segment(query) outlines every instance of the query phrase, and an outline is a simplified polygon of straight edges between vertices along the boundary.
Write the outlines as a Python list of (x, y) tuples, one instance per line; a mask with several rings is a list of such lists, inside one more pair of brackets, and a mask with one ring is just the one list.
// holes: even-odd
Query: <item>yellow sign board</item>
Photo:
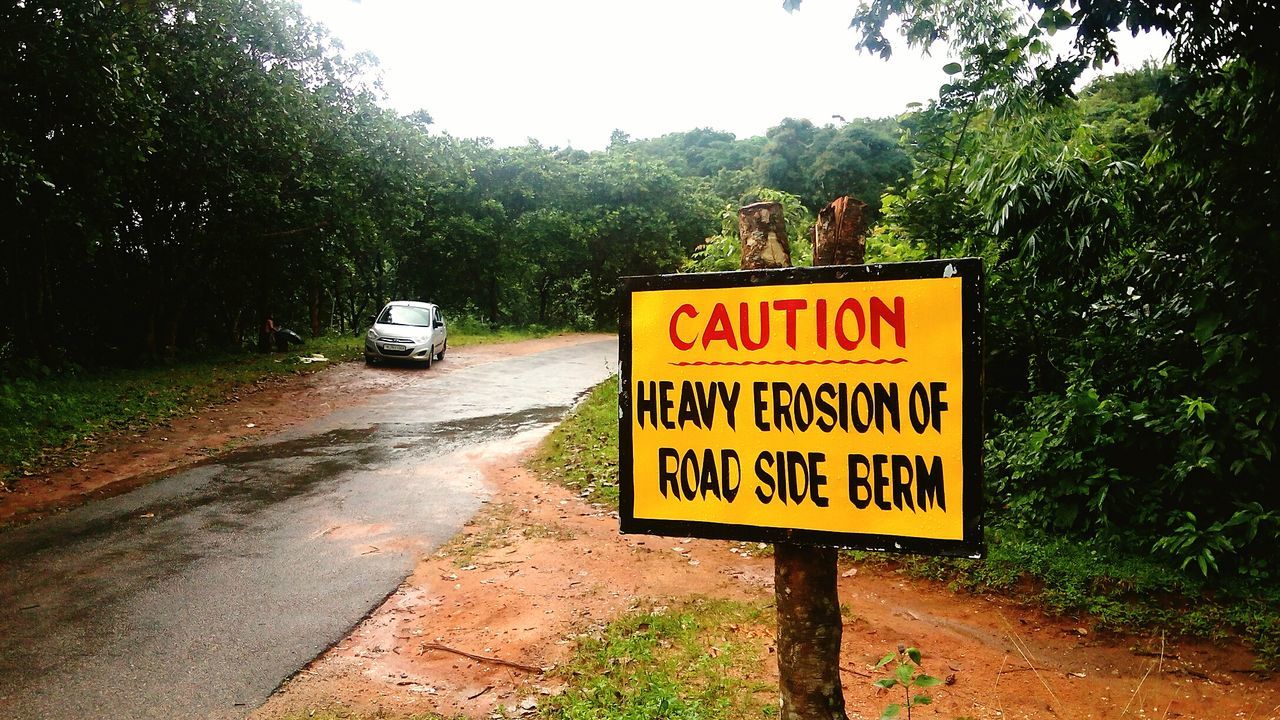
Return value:
[(915, 263), (625, 278), (622, 287), (620, 426), (621, 523), (623, 532), (822, 544), (954, 555), (981, 555), (981, 261), (960, 259)]

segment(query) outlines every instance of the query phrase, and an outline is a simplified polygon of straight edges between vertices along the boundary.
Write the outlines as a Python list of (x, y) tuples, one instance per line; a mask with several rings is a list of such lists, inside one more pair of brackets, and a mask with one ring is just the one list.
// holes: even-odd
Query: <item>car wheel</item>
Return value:
[(426, 356), (425, 369), (429, 369), (432, 367), (434, 356), (430, 353)]
[(436, 356), (435, 360), (441, 361), (444, 359), (447, 348), (447, 340), (444, 346), (443, 345), (441, 350)]
[(375, 361), (373, 357), (368, 354), (364, 355), (364, 360), (365, 364), (371, 366), (375, 364)]

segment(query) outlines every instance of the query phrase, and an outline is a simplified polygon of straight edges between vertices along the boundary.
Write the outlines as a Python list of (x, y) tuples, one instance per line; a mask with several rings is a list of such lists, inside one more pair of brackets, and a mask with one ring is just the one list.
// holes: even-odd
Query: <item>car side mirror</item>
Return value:
[(443, 328), (445, 323), (441, 320), (437, 319), (434, 323), (434, 327), (437, 328)]

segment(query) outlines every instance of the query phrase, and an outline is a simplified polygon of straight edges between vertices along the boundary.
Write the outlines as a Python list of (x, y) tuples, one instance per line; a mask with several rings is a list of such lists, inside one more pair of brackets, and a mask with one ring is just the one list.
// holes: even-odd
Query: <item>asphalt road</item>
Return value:
[(60, 516), (0, 533), (0, 718), (232, 718), (246, 716), (284, 680), (342, 637), (403, 582), (420, 556), (450, 539), (488, 497), (476, 463), (550, 427), (582, 392), (616, 370), (616, 342), (598, 341), (448, 371), (448, 361), (422, 373), (408, 388), (387, 393), (120, 496), (90, 504)]

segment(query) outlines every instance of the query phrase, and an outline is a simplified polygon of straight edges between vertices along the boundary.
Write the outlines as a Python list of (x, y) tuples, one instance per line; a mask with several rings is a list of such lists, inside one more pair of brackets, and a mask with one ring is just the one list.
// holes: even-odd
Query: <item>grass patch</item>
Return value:
[[(17, 477), (69, 464), (91, 448), (97, 438), (115, 433), (141, 431), (209, 405), (225, 401), (266, 379), (319, 371), (337, 362), (361, 358), (364, 336), (330, 335), (310, 340), (291, 353), (213, 353), (159, 365), (127, 369), (87, 370), (71, 366), (55, 370), (43, 367), (28, 368), (19, 373), (0, 374), (0, 490)], [(557, 332), (549, 328), (501, 329), (465, 325), (461, 330), (450, 329), (450, 347), (528, 339)], [(306, 364), (299, 361), (299, 355), (324, 354), (331, 362)]]
[(765, 661), (763, 633), (746, 633), (746, 626), (766, 626), (772, 618), (770, 609), (720, 600), (698, 599), (673, 608), (653, 607), (634, 611), (608, 624), (601, 632), (581, 637), (572, 660), (558, 670), (568, 684), (565, 692), (546, 703), (539, 715), (552, 720), (647, 720), (651, 718), (713, 720), (717, 718), (769, 717), (777, 714), (776, 687), (752, 678)]
[(559, 525), (544, 523), (534, 523), (523, 526), (521, 533), (524, 538), (529, 540), (548, 539), (565, 542), (575, 539), (576, 535), (570, 528)]
[(1272, 581), (1239, 578), (1217, 587), (1147, 556), (1137, 556), (1100, 543), (1049, 536), (998, 526), (987, 529), (988, 557), (982, 561), (949, 558), (875, 555), (868, 553), (852, 553), (858, 560), (898, 567), (906, 575), (944, 581), (957, 591), (1015, 593), (1058, 614), (1088, 614), (1099, 629), (1131, 632), (1143, 628), (1163, 628), (1182, 635), (1221, 639), (1235, 632), (1252, 644), (1264, 669), (1280, 667), (1280, 588)]
[[(71, 367), (56, 370), (37, 368), (17, 377), (5, 377), (0, 385), (0, 481), (70, 462), (100, 435), (124, 431), (138, 431), (214, 403), (221, 402), (259, 382), (275, 377), (303, 374), (320, 370), (338, 361), (354, 359), (362, 354), (362, 338), (328, 336), (307, 341), (297, 352), (265, 354), (252, 353), (212, 354), (169, 364), (141, 368), (92, 371)], [(323, 354), (332, 362), (301, 363), (298, 355)]]
[(454, 565), (460, 568), (473, 565), (480, 555), (490, 550), (508, 546), (513, 543), (512, 533), (514, 526), (515, 507), (509, 503), (491, 504), (488, 509), (466, 523), (467, 530), (456, 536), (442, 547), (436, 554), (442, 557), (450, 557)]
[(454, 318), (449, 324), (449, 346), (502, 343), (544, 337), (566, 333), (573, 331), (566, 328), (542, 326), (537, 324), (521, 327), (493, 326), (470, 317), (463, 316)]
[(614, 376), (592, 389), (584, 399), (552, 433), (531, 461), (531, 466), (545, 478), (579, 491), (590, 501), (616, 506), (618, 499), (617, 471), (618, 423), (617, 407), (618, 377)]
[(521, 539), (550, 539), (560, 541), (572, 540), (575, 536), (572, 530), (561, 526), (543, 523), (516, 523), (516, 507), (510, 503), (492, 504), (489, 509), (467, 523), (467, 530), (454, 538), (436, 552), (439, 557), (449, 557), (454, 565), (459, 568), (474, 566), (481, 555), (493, 550), (513, 545)]

